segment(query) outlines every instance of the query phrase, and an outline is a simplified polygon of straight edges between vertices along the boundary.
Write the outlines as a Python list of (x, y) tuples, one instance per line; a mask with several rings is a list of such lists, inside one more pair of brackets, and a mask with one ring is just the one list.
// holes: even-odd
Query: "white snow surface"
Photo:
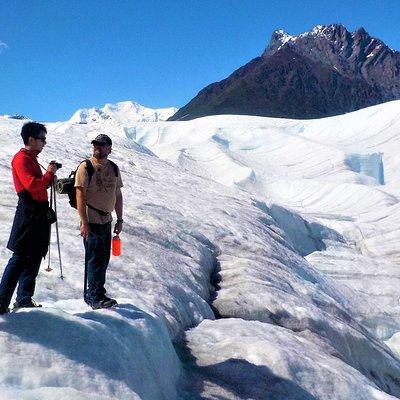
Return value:
[[(84, 249), (78, 231), (78, 217), (61, 194), (57, 202), (65, 280), (59, 280), (54, 233), (52, 240), (52, 273), (45, 272), (45, 260), (37, 281), (36, 300), (45, 305), (41, 309), (21, 310), (0, 317), (0, 399), (322, 399), (400, 399), (399, 317), (399, 166), (400, 102), (391, 102), (350, 114), (319, 120), (301, 121), (239, 116), (214, 116), (185, 122), (123, 123), (114, 132), (107, 121), (90, 124), (60, 123), (48, 124), (48, 143), (40, 157), (42, 164), (55, 158), (64, 164), (58, 175), (62, 178), (90, 153), (90, 141), (99, 133), (110, 133), (114, 143), (111, 157), (120, 167), (123, 178), (124, 209), (123, 256), (111, 258), (107, 281), (108, 293), (121, 304), (113, 310), (89, 310), (82, 299)], [(11, 254), (5, 249), (16, 203), (9, 162), (20, 146), (21, 121), (0, 119), (0, 177), (1, 197), (0, 256), (3, 267)], [(378, 181), (377, 164), (349, 164), (348, 159), (369, 160), (373, 153), (382, 156), (384, 183)]]

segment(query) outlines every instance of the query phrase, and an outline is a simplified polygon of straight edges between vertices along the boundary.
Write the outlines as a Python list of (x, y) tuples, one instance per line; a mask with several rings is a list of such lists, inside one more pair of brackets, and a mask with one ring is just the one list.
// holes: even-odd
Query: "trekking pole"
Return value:
[[(50, 266), (51, 260), (51, 223), (49, 226), (49, 235), (48, 254), (48, 265), (46, 269), (45, 270), (46, 272), (50, 272), (53, 270)], [(50, 187), (50, 208), (52, 208), (53, 196), (53, 180)]]
[(87, 263), (86, 258), (85, 256), (85, 260), (84, 277), (84, 292), (83, 290), (84, 300), (87, 304), (88, 303), (87, 294)]
[(60, 244), (59, 234), (58, 223), (57, 209), (56, 196), (56, 177), (55, 177), (52, 184), (52, 191), (54, 195), (54, 210), (56, 217), (56, 223), (55, 221), (56, 229), (56, 238), (57, 242), (59, 259), (60, 273), (60, 278), (62, 279), (64, 278), (63, 274), (62, 265), (61, 253)]

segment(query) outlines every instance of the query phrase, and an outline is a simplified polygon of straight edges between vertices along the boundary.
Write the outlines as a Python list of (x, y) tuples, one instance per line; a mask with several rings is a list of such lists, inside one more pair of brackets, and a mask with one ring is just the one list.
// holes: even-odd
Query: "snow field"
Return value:
[[(36, 299), (46, 306), (40, 310), (22, 310), (0, 318), (0, 347), (5, 350), (1, 358), (0, 383), (4, 393), (22, 398), (59, 398), (98, 399), (250, 398), (254, 397), (291, 398), (389, 399), (400, 395), (400, 361), (385, 345), (361, 324), (377, 320), (389, 298), (378, 304), (376, 313), (370, 316), (373, 281), (369, 275), (360, 277), (369, 290), (360, 294), (364, 287), (352, 288), (319, 272), (307, 260), (322, 271), (342, 257), (348, 272), (369, 260), (372, 269), (374, 258), (360, 251), (349, 240), (355, 238), (355, 222), (359, 223), (363, 241), (371, 240), (369, 227), (391, 217), (391, 212), (397, 203), (396, 195), (371, 184), (371, 179), (349, 170), (344, 163), (346, 152), (336, 144), (326, 145), (308, 140), (305, 146), (300, 146), (304, 122), (247, 117), (220, 116), (181, 123), (152, 123), (126, 127), (115, 133), (112, 159), (120, 166), (124, 183), (124, 208), (123, 257), (112, 259), (108, 273), (107, 288), (110, 295), (117, 298), (121, 306), (113, 310), (90, 311), (82, 301), (83, 252), (76, 213), (60, 195), (58, 202), (65, 280), (59, 280), (54, 245), (51, 275), (43, 271), (39, 274)], [(99, 133), (110, 133), (110, 125), (49, 124), (48, 144), (39, 159), (61, 161), (64, 165), (59, 175), (63, 177), (89, 154), (91, 139)], [(0, 132), (4, 145), (0, 153), (2, 173), (1, 218), (1, 261), (4, 266), (10, 254), (4, 248), (12, 221), (15, 199), (8, 167), (10, 158), (20, 146), (19, 130), (22, 122), (0, 121)], [(375, 324), (376, 334), (382, 327), (394, 333), (399, 326), (394, 309)], [(289, 182), (295, 170), (294, 182), (314, 199), (308, 203), (297, 194), (289, 197), (282, 183)], [(394, 272), (393, 244), (388, 243), (382, 272)], [(265, 190), (270, 179), (283, 186), (271, 197)], [(266, 154), (263, 140), (277, 152), (271, 161)], [(278, 197), (301, 213), (286, 209), (276, 201)], [(258, 158), (250, 155), (254, 148), (262, 148)], [(265, 135), (265, 124), (271, 124), (272, 135)], [(200, 175), (240, 188), (229, 188)], [(175, 167), (155, 157), (153, 153), (173, 163)], [(326, 161), (331, 153), (337, 167)], [(52, 378), (46, 378), (46, 370), (55, 371)], [(342, 185), (334, 195), (328, 196), (338, 185)], [(286, 140), (290, 146), (292, 154), (285, 149)], [(224, 319), (216, 320), (213, 311)], [(307, 158), (300, 154), (309, 149)]]
[[(256, 196), (259, 201), (295, 210), (312, 224), (319, 223), (337, 232), (349, 245), (338, 244), (336, 239), (328, 243), (332, 250), (316, 253), (308, 258), (314, 266), (356, 289), (361, 297), (370, 296), (369, 307), (370, 319), (374, 320), (384, 311), (387, 315), (388, 324), (393, 318), (400, 330), (398, 283), (400, 278), (398, 249), (399, 233), (399, 190), (400, 112), (399, 101), (394, 101), (340, 116), (306, 121), (243, 116), (225, 115), (207, 117), (185, 122), (166, 122), (155, 125), (137, 124), (129, 129), (135, 132), (135, 140), (148, 146), (155, 154), (191, 172), (209, 177), (226, 185), (237, 186)], [(365, 266), (376, 266), (374, 274), (352, 274)], [(382, 166), (375, 158), (379, 155), (382, 159), (385, 186), (379, 180)], [(356, 165), (348, 165), (351, 157), (357, 160)]]
[[(92, 394), (97, 393), (103, 398), (131, 399), (136, 398), (175, 398), (176, 392), (174, 384), (180, 373), (180, 365), (173, 349), (164, 325), (156, 318), (129, 304), (121, 304), (118, 309), (100, 312), (86, 311), (70, 315), (63, 311), (48, 307), (41, 310), (19, 311), (3, 318), (0, 324), (3, 353), (0, 361), (2, 373), (1, 380), (7, 391), (7, 397), (14, 393), (12, 398), (32, 398), (38, 391), (37, 398), (50, 398), (56, 394), (55, 388), (61, 387), (72, 390), (77, 399), (92, 398)], [(167, 373), (160, 374), (154, 365), (163, 365)]]

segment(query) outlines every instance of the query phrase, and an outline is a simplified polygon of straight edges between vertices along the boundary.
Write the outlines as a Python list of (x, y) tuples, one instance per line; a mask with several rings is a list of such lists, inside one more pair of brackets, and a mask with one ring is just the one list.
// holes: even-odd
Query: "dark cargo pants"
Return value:
[(103, 300), (107, 290), (104, 287), (106, 279), (106, 271), (110, 260), (111, 238), (111, 222), (104, 224), (95, 224), (89, 223), (90, 232), (88, 238), (84, 239), (85, 253), (85, 277), (87, 277), (87, 290), (84, 294), (85, 301), (90, 304)]

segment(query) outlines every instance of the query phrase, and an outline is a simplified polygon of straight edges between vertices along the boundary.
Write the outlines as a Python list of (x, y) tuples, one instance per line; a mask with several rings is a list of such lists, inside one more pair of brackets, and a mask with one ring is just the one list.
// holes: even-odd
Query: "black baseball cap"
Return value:
[(94, 140), (92, 140), (91, 144), (96, 145), (94, 144), (101, 145), (112, 145), (112, 141), (110, 137), (104, 134), (98, 134), (100, 135), (96, 136)]

